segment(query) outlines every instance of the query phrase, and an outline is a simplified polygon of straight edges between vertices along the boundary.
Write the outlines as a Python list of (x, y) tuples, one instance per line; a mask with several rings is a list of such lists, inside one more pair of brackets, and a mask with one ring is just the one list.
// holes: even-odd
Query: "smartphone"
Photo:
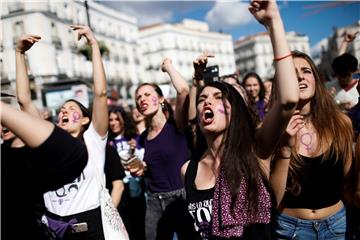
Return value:
[(207, 83), (220, 80), (219, 79), (219, 66), (217, 65), (212, 66), (206, 67), (202, 75), (203, 75), (204, 82)]
[(82, 222), (84, 223), (79, 223), (73, 224), (74, 233), (75, 232), (83, 232), (88, 231), (88, 226), (86, 222)]

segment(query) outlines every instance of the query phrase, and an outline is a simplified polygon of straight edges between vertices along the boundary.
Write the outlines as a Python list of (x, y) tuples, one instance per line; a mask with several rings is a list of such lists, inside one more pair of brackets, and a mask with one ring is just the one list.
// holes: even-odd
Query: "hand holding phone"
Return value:
[(198, 81), (203, 79), (203, 72), (205, 71), (208, 60), (208, 58), (213, 58), (214, 56), (214, 55), (209, 53), (208, 51), (204, 51), (200, 56), (193, 61), (194, 73), (194, 74), (193, 78)]
[(133, 159), (134, 158), (135, 148), (131, 148), (129, 149), (120, 151), (119, 154), (121, 161), (121, 162), (124, 167), (128, 165)]
[(202, 75), (203, 75), (204, 82), (207, 83), (220, 80), (219, 79), (219, 66), (217, 65), (213, 65), (215, 66), (210, 66), (205, 68)]

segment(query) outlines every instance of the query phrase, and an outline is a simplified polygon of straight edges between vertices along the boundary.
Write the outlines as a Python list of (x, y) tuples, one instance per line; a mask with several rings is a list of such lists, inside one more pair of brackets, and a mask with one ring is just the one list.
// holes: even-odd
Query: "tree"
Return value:
[[(79, 53), (85, 56), (88, 61), (89, 61), (93, 60), (91, 59), (92, 53), (91, 46), (90, 46), (87, 44), (84, 45), (78, 49), (78, 53)], [(103, 41), (99, 41), (99, 47), (101, 55), (102, 56), (108, 56), (110, 52), (109, 48), (106, 45)]]

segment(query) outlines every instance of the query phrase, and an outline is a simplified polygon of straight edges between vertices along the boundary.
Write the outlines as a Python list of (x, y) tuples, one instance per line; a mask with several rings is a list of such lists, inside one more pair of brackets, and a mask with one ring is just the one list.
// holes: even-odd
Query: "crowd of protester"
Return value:
[[(203, 73), (212, 54), (205, 52), (193, 60), (193, 78), (190, 86), (167, 57), (162, 61), (161, 70), (169, 76), (176, 93), (176, 99), (166, 99), (160, 87), (153, 83), (142, 83), (136, 88), (133, 106), (120, 104), (121, 100), (109, 103), (107, 99), (106, 78), (98, 43), (89, 27), (73, 25), (72, 29), (86, 39), (92, 50), (93, 84), (93, 101), (90, 109), (74, 99), (66, 100), (59, 110), (56, 120), (40, 112), (31, 100), (30, 86), (25, 60), (25, 53), (42, 38), (31, 34), (21, 36), (16, 43), (16, 97), (20, 110), (0, 100), (1, 117), (2, 211), (2, 237), (12, 239), (106, 239), (102, 225), (97, 171), (106, 176), (106, 186), (131, 240), (216, 239), (360, 239), (360, 92), (358, 59), (345, 51), (358, 33), (346, 33), (339, 49), (339, 54), (333, 61), (334, 81), (325, 85), (313, 60), (304, 53), (290, 50), (286, 39), (284, 26), (276, 1), (250, 1), (249, 10), (254, 18), (265, 27), (271, 40), (274, 57), (275, 78), (263, 80), (256, 72), (244, 73), (243, 79), (236, 73), (221, 76), (218, 81), (204, 81)], [(22, 220), (19, 231), (14, 232), (10, 218)], [(85, 224), (86, 228), (78, 230), (79, 224)]]

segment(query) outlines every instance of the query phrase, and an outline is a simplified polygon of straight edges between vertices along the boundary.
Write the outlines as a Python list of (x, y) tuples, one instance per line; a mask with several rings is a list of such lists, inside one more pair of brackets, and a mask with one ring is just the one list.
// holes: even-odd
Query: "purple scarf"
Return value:
[(271, 207), (271, 200), (269, 192), (266, 189), (264, 183), (260, 180), (258, 186), (258, 195), (257, 204), (258, 208), (255, 214), (251, 215), (248, 208), (248, 199), (246, 199), (247, 191), (247, 182), (243, 179), (240, 183), (240, 189), (237, 200), (234, 207), (234, 216), (231, 212), (231, 195), (229, 186), (226, 181), (224, 171), (221, 170), (215, 186), (213, 205), (212, 231), (212, 235), (225, 238), (234, 237), (241, 237), (243, 233), (244, 227), (250, 224), (259, 223), (267, 224), (270, 223)]
[(51, 230), (55, 232), (56, 236), (60, 237), (60, 239), (64, 237), (65, 234), (67, 230), (73, 231), (75, 230), (73, 226), (73, 224), (77, 223), (77, 219), (74, 218), (70, 220), (67, 222), (53, 219), (47, 216), (46, 217), (48, 222), (48, 226)]

